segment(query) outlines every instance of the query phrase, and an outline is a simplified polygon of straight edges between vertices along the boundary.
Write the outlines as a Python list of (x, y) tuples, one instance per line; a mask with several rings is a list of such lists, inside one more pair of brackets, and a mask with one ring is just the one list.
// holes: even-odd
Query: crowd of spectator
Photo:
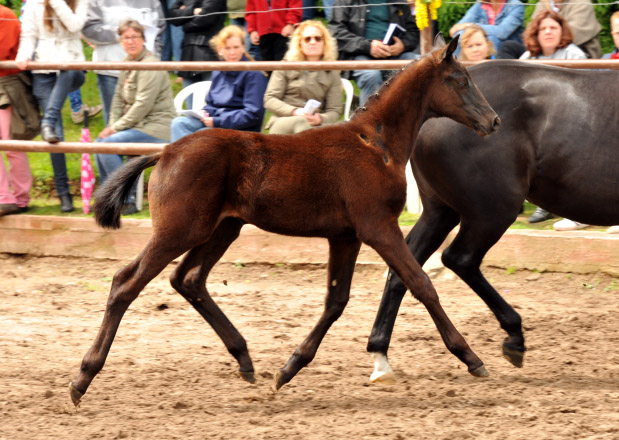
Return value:
[[(0, 17), (3, 21), (1, 60), (16, 60), (19, 70), (0, 70), (0, 135), (2, 139), (31, 139), (38, 130), (38, 121), (25, 121), (14, 108), (38, 103), (41, 112), (40, 131), (42, 139), (53, 144), (63, 140), (61, 109), (69, 95), (75, 122), (82, 121), (85, 109), (92, 116), (98, 109), (82, 104), (79, 92), (85, 77), (84, 71), (28, 71), (28, 61), (85, 61), (82, 39), (93, 47), (93, 61), (249, 61), (256, 60), (288, 61), (414, 59), (420, 55), (420, 34), (415, 21), (414, 3), (389, 3), (378, 0), (322, 0), (327, 24), (317, 19), (316, 0), (28, 0), (18, 21), (12, 10), (0, 5)], [(388, 72), (379, 70), (329, 71), (277, 71), (273, 72), (183, 71), (176, 72), (185, 87), (200, 81), (212, 81), (203, 109), (194, 116), (176, 116), (168, 72), (95, 70), (105, 126), (96, 139), (101, 142), (169, 142), (199, 130), (217, 127), (259, 131), (264, 127), (272, 133), (293, 133), (338, 121), (343, 113), (341, 75), (349, 75), (359, 87), (361, 106), (380, 88)], [(459, 59), (470, 61), (504, 58), (537, 59), (579, 59), (603, 57), (599, 37), (600, 28), (591, 1), (540, 0), (536, 5), (530, 22), (525, 30), (525, 5), (519, 0), (477, 0), (449, 31), (450, 36), (460, 35)], [(27, 211), (31, 181), (26, 153), (6, 152), (10, 170), (0, 165), (0, 216)], [(63, 153), (51, 153), (55, 185), (63, 213), (74, 210)], [(126, 159), (121, 156), (96, 154), (96, 162), (102, 181)], [(603, 58), (619, 59), (619, 11), (610, 18), (615, 48)], [(553, 216), (539, 207), (528, 221), (537, 223)], [(558, 229), (576, 229), (587, 226), (566, 219)], [(137, 212), (134, 190), (123, 213)], [(384, 36), (394, 23), (402, 30), (387, 41)], [(270, 121), (264, 121), (265, 110), (272, 114)]]

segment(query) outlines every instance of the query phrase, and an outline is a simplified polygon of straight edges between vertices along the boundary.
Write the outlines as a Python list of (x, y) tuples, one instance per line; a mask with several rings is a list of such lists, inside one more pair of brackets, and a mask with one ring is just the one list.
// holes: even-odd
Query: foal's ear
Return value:
[(456, 35), (451, 41), (449, 44), (443, 51), (439, 56), (438, 62), (444, 62), (442, 61), (447, 60), (449, 61), (453, 59), (453, 54), (457, 48), (458, 47), (459, 35)]
[(433, 50), (443, 49), (446, 45), (446, 43), (442, 33), (440, 32), (439, 31), (435, 37), (433, 44)]

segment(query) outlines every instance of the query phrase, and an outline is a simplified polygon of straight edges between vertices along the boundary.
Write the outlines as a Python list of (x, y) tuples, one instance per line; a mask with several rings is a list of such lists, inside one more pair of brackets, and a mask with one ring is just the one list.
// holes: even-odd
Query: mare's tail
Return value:
[(105, 228), (116, 229), (120, 229), (120, 218), (122, 209), (128, 198), (132, 187), (139, 177), (141, 172), (146, 169), (155, 165), (161, 157), (161, 152), (153, 155), (133, 158), (107, 178), (104, 184), (95, 192), (95, 201), (94, 212), (96, 223)]

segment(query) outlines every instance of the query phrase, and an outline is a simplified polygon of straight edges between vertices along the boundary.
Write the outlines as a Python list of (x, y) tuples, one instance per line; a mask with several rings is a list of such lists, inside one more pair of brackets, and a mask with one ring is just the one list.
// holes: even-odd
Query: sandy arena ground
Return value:
[(384, 284), (384, 268), (376, 266), (357, 267), (349, 307), (327, 335), (314, 361), (276, 395), (269, 389), (274, 372), (283, 365), (314, 324), (322, 310), (326, 281), (325, 268), (314, 266), (217, 265), (208, 282), (211, 294), (247, 340), (259, 380), (252, 386), (236, 376), (237, 365), (209, 326), (167, 283), (172, 265), (149, 285), (125, 315), (104, 369), (95, 379), (76, 411), (67, 393), (68, 382), (76, 377), (82, 357), (94, 339), (102, 318), (112, 276), (126, 261), (55, 258), (31, 258), (0, 255), (0, 439), (373, 439), (619, 439), (619, 280), (605, 275), (578, 275), (506, 271), (489, 268), (484, 271), (497, 289), (522, 314), (529, 348), (523, 369), (513, 368), (499, 353), (504, 334), (484, 304), (460, 281), (445, 270), (433, 279), (445, 309), (490, 372), (488, 379), (473, 378), (459, 361), (448, 353), (423, 306), (407, 295), (398, 318), (389, 357), (399, 381), (391, 387), (367, 383), (373, 367), (365, 348)]

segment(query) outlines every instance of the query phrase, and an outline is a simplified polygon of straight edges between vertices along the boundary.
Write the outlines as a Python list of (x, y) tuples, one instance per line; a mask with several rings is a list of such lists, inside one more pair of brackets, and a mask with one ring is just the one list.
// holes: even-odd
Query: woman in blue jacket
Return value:
[(503, 42), (508, 40), (512, 40), (522, 43), (522, 34), (524, 30), (524, 5), (518, 0), (498, 0), (482, 1), (478, 0), (466, 13), (459, 22), (454, 25), (449, 32), (450, 36), (452, 37), (472, 24), (477, 24), (483, 29), (494, 46), (497, 51)]
[[(199, 130), (211, 128), (225, 128), (257, 132), (261, 130), (264, 114), (263, 99), (268, 80), (266, 75), (260, 71), (214, 71), (212, 77), (212, 83), (206, 98), (206, 104), (200, 112), (201, 119), (188, 116), (175, 117), (171, 125), (171, 140), (175, 141), (186, 135), (193, 133)], [(220, 57), (226, 62), (250, 61), (245, 54), (245, 33), (240, 27), (231, 25), (224, 28), (211, 40), (211, 44)]]

